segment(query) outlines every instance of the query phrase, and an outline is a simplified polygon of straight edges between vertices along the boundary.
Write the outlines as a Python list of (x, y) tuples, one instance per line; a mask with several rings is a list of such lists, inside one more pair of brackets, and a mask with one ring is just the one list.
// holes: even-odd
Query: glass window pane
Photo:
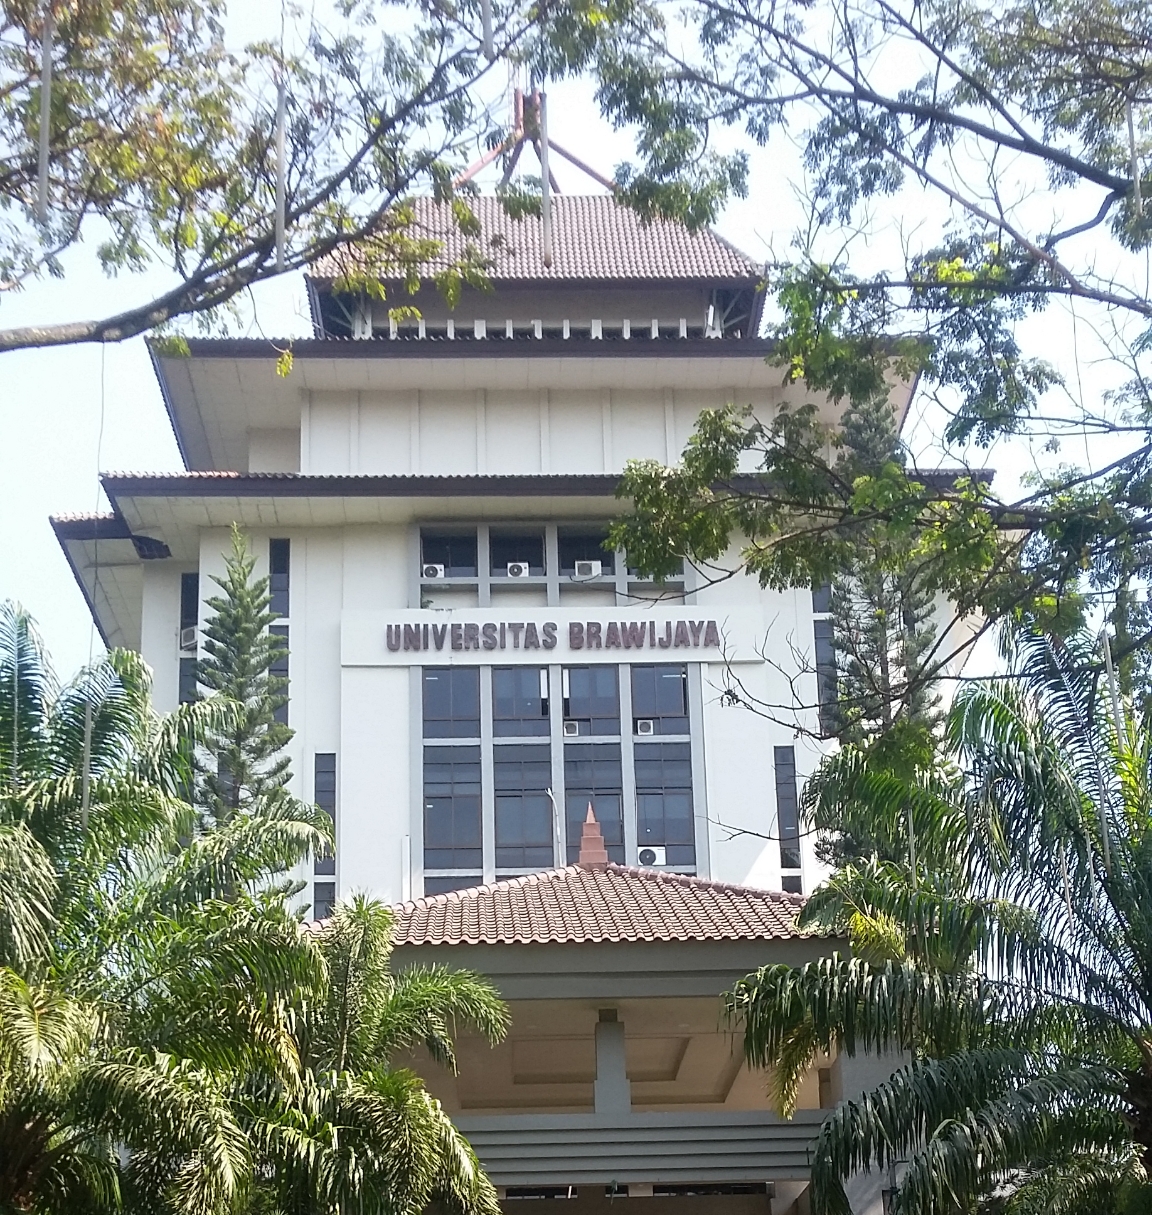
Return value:
[(577, 561), (600, 561), (603, 575), (612, 574), (615, 569), (615, 555), (613, 551), (605, 549), (603, 545), (607, 534), (605, 530), (588, 529), (570, 531), (560, 530), (558, 536), (558, 548), (560, 571), (563, 575), (574, 576)]
[(778, 832), (780, 839), (781, 869), (801, 869), (801, 856), (799, 842), (799, 829), (797, 783), (795, 764), (795, 749), (791, 746), (776, 746), (774, 750), (774, 760)]
[[(687, 694), (687, 667), (682, 664), (664, 664), (660, 665), (636, 665), (631, 668), (634, 728), (636, 734), (685, 734), (689, 733)], [(652, 725), (640, 726), (641, 721)]]
[(422, 564), (443, 565), (445, 577), (475, 577), (478, 571), (477, 554), (477, 538), (475, 532), (461, 533), (421, 532), (421, 550)]
[(470, 888), (481, 884), (481, 875), (478, 873), (449, 876), (425, 876), (424, 881), (424, 895), (429, 896)]
[(545, 572), (543, 532), (529, 532), (503, 533), (493, 531), (489, 538), (491, 572), (494, 577), (507, 577), (509, 565), (525, 565), (532, 576), (542, 576)]
[(582, 827), (590, 802), (600, 825), (610, 860), (623, 864), (622, 764), (619, 744), (584, 744), (565, 745), (566, 833), (567, 860), (571, 864), (578, 858)]
[(475, 667), (454, 667), (450, 668), (425, 668), (423, 675), (423, 732), (425, 738), (474, 738), (480, 735), (479, 693), (479, 669)]
[(481, 771), (479, 747), (424, 747), (424, 866), (435, 869), (472, 868), (481, 865)]
[(496, 737), (521, 736), (545, 736), (549, 733), (548, 712), (548, 677), (546, 668), (527, 667), (493, 668), (493, 730)]
[(617, 735), (620, 730), (618, 671), (614, 665), (567, 668), (564, 673), (565, 688), (563, 714), (566, 721), (576, 721), (579, 734), (604, 735)]
[(289, 616), (290, 543), (289, 539), (271, 539), (269, 543), (269, 564), (270, 568), (269, 589), (271, 598), (270, 611), (281, 616)]

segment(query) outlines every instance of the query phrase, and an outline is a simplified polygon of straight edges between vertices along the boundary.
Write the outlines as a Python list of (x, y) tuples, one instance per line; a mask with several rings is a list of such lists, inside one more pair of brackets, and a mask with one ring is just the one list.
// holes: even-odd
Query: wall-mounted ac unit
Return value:
[(602, 576), (603, 564), (600, 560), (577, 560), (575, 563), (575, 572), (574, 576), (577, 578), (596, 578)]
[(656, 722), (652, 719), (637, 719), (635, 725), (635, 734), (638, 736), (652, 736), (656, 734)]
[(530, 565), (522, 562), (509, 562), (506, 567), (507, 576), (510, 578), (526, 578), (530, 576), (531, 572)]
[(195, 651), (197, 648), (197, 628), (194, 626), (180, 629), (180, 649), (184, 651)]
[(666, 846), (646, 846), (640, 848), (638, 854), (638, 861), (641, 866), (662, 866), (666, 864)]
[(437, 580), (445, 578), (446, 574), (444, 564), (429, 563), (422, 566), (422, 578), (425, 580)]
[(563, 735), (566, 737), (575, 737), (579, 735), (579, 723), (576, 721), (565, 721), (563, 724)]

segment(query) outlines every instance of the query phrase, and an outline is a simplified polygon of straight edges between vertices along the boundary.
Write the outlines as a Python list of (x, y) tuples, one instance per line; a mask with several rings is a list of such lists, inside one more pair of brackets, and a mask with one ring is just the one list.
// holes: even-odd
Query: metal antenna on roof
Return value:
[(482, 30), (482, 50), (489, 62), (494, 62), (495, 56), (493, 37), (493, 22), (491, 0), (481, 0)]
[(541, 200), (543, 265), (550, 268), (552, 264), (551, 191), (551, 182), (548, 159), (549, 144), (547, 132), (546, 109), (546, 96), (542, 90), (537, 95), (537, 110), (539, 130), (538, 150), (541, 170), (542, 196)]
[(45, 5), (41, 44), (41, 91), (39, 124), (38, 179), (36, 206), (36, 217), (43, 226), (47, 220), (47, 215), (51, 105), (52, 61), (54, 26), (54, 17), (50, 3)]

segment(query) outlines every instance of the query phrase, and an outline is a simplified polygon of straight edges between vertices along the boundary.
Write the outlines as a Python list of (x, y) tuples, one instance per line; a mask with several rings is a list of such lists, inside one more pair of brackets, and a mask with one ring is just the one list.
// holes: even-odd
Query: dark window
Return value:
[[(316, 753), (314, 757), (314, 800), (316, 805), (328, 814), (334, 825), (336, 820), (336, 753)], [(316, 857), (314, 863), (314, 872), (319, 875), (335, 875), (335, 862), (334, 853), (327, 848), (324, 854)]]
[(477, 552), (477, 538), (475, 532), (463, 534), (432, 532), (421, 532), (421, 558), (424, 565), (443, 565), (445, 577), (476, 577), (478, 571)]
[(834, 710), (837, 700), (837, 674), (833, 620), (819, 618), (814, 620), (814, 650), (817, 684), (819, 722), (822, 733), (831, 735), (835, 728)]
[(423, 675), (423, 733), (425, 738), (476, 738), (480, 735), (479, 669), (475, 667), (453, 667), (449, 668), (425, 668)]
[(198, 623), (199, 601), (199, 577), (197, 572), (181, 574), (180, 625), (181, 630), (196, 627)]
[(548, 673), (546, 668), (527, 667), (493, 668), (493, 730), (496, 737), (523, 736), (546, 736), (549, 732)]
[(798, 796), (795, 760), (795, 750), (793, 746), (776, 746), (774, 750), (774, 766), (778, 829), (780, 840), (781, 869), (801, 869), (801, 857), (799, 843)]
[(283, 681), (272, 694), (283, 700), (274, 711), (274, 720), (283, 724), (288, 724), (288, 691), (289, 663), (289, 627), (284, 625), (273, 625), (268, 629), (271, 636), (282, 639), (282, 643), (277, 648), (268, 669), (268, 674), (275, 679)]
[(429, 896), (470, 888), (481, 884), (481, 874), (469, 874), (467, 875), (441, 876), (425, 876), (424, 881), (424, 895)]
[(564, 757), (566, 800), (566, 845), (568, 863), (575, 862), (578, 857), (583, 824), (590, 802), (598, 820), (610, 859), (623, 864), (622, 770), (620, 744), (584, 744), (566, 744)]
[(666, 847), (666, 862), (671, 865), (691, 865), (695, 863), (694, 829), (692, 795), (691, 748), (689, 743), (637, 743), (634, 750), (637, 798), (637, 843), (639, 848), (661, 846)]
[(493, 748), (495, 807), (496, 865), (506, 867), (548, 867), (554, 863), (552, 802), (547, 792), (551, 785), (550, 747), (541, 745), (501, 745)]
[(566, 723), (573, 722), (580, 735), (619, 735), (620, 729), (619, 695), (617, 667), (610, 665), (566, 668), (563, 673), (563, 715)]
[(781, 889), (785, 892), (799, 895), (803, 893), (802, 878), (801, 874), (784, 874), (781, 879)]
[(541, 576), (545, 573), (543, 534), (538, 532), (512, 533), (492, 532), (489, 539), (491, 574), (497, 577), (507, 576), (509, 564), (527, 566), (530, 575)]
[(312, 913), (315, 920), (327, 919), (333, 912), (336, 900), (336, 882), (313, 882), (313, 902)]
[(571, 576), (575, 574), (576, 561), (601, 561), (603, 574), (613, 574), (615, 567), (615, 555), (612, 550), (603, 547), (606, 536), (605, 531), (594, 531), (568, 532), (561, 530), (558, 535), (558, 554), (561, 574)]
[[(685, 734), (689, 733), (687, 690), (687, 668), (683, 665), (639, 665), (631, 667), (633, 725), (635, 734)], [(640, 724), (651, 721), (651, 727)]]
[(179, 663), (178, 693), (179, 703), (183, 704), (195, 702), (197, 698), (197, 660), (193, 658), (180, 658)]
[(434, 869), (479, 868), (482, 864), (480, 747), (425, 747), (423, 780), (424, 798), (424, 867)]
[(270, 575), (269, 588), (271, 597), (270, 610), (277, 615), (288, 617), (289, 613), (290, 540), (286, 539), (271, 539), (269, 543), (269, 555)]
[(831, 584), (826, 583), (812, 589), (812, 611), (816, 616), (831, 613), (831, 595), (832, 591)]

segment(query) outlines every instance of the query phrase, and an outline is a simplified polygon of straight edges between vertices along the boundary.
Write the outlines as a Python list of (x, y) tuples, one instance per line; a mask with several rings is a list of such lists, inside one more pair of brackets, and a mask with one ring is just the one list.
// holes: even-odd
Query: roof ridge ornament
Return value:
[(590, 801), (588, 805), (586, 817), (583, 824), (579, 855), (576, 864), (581, 868), (594, 871), (603, 871), (607, 869), (609, 859), (602, 833)]

